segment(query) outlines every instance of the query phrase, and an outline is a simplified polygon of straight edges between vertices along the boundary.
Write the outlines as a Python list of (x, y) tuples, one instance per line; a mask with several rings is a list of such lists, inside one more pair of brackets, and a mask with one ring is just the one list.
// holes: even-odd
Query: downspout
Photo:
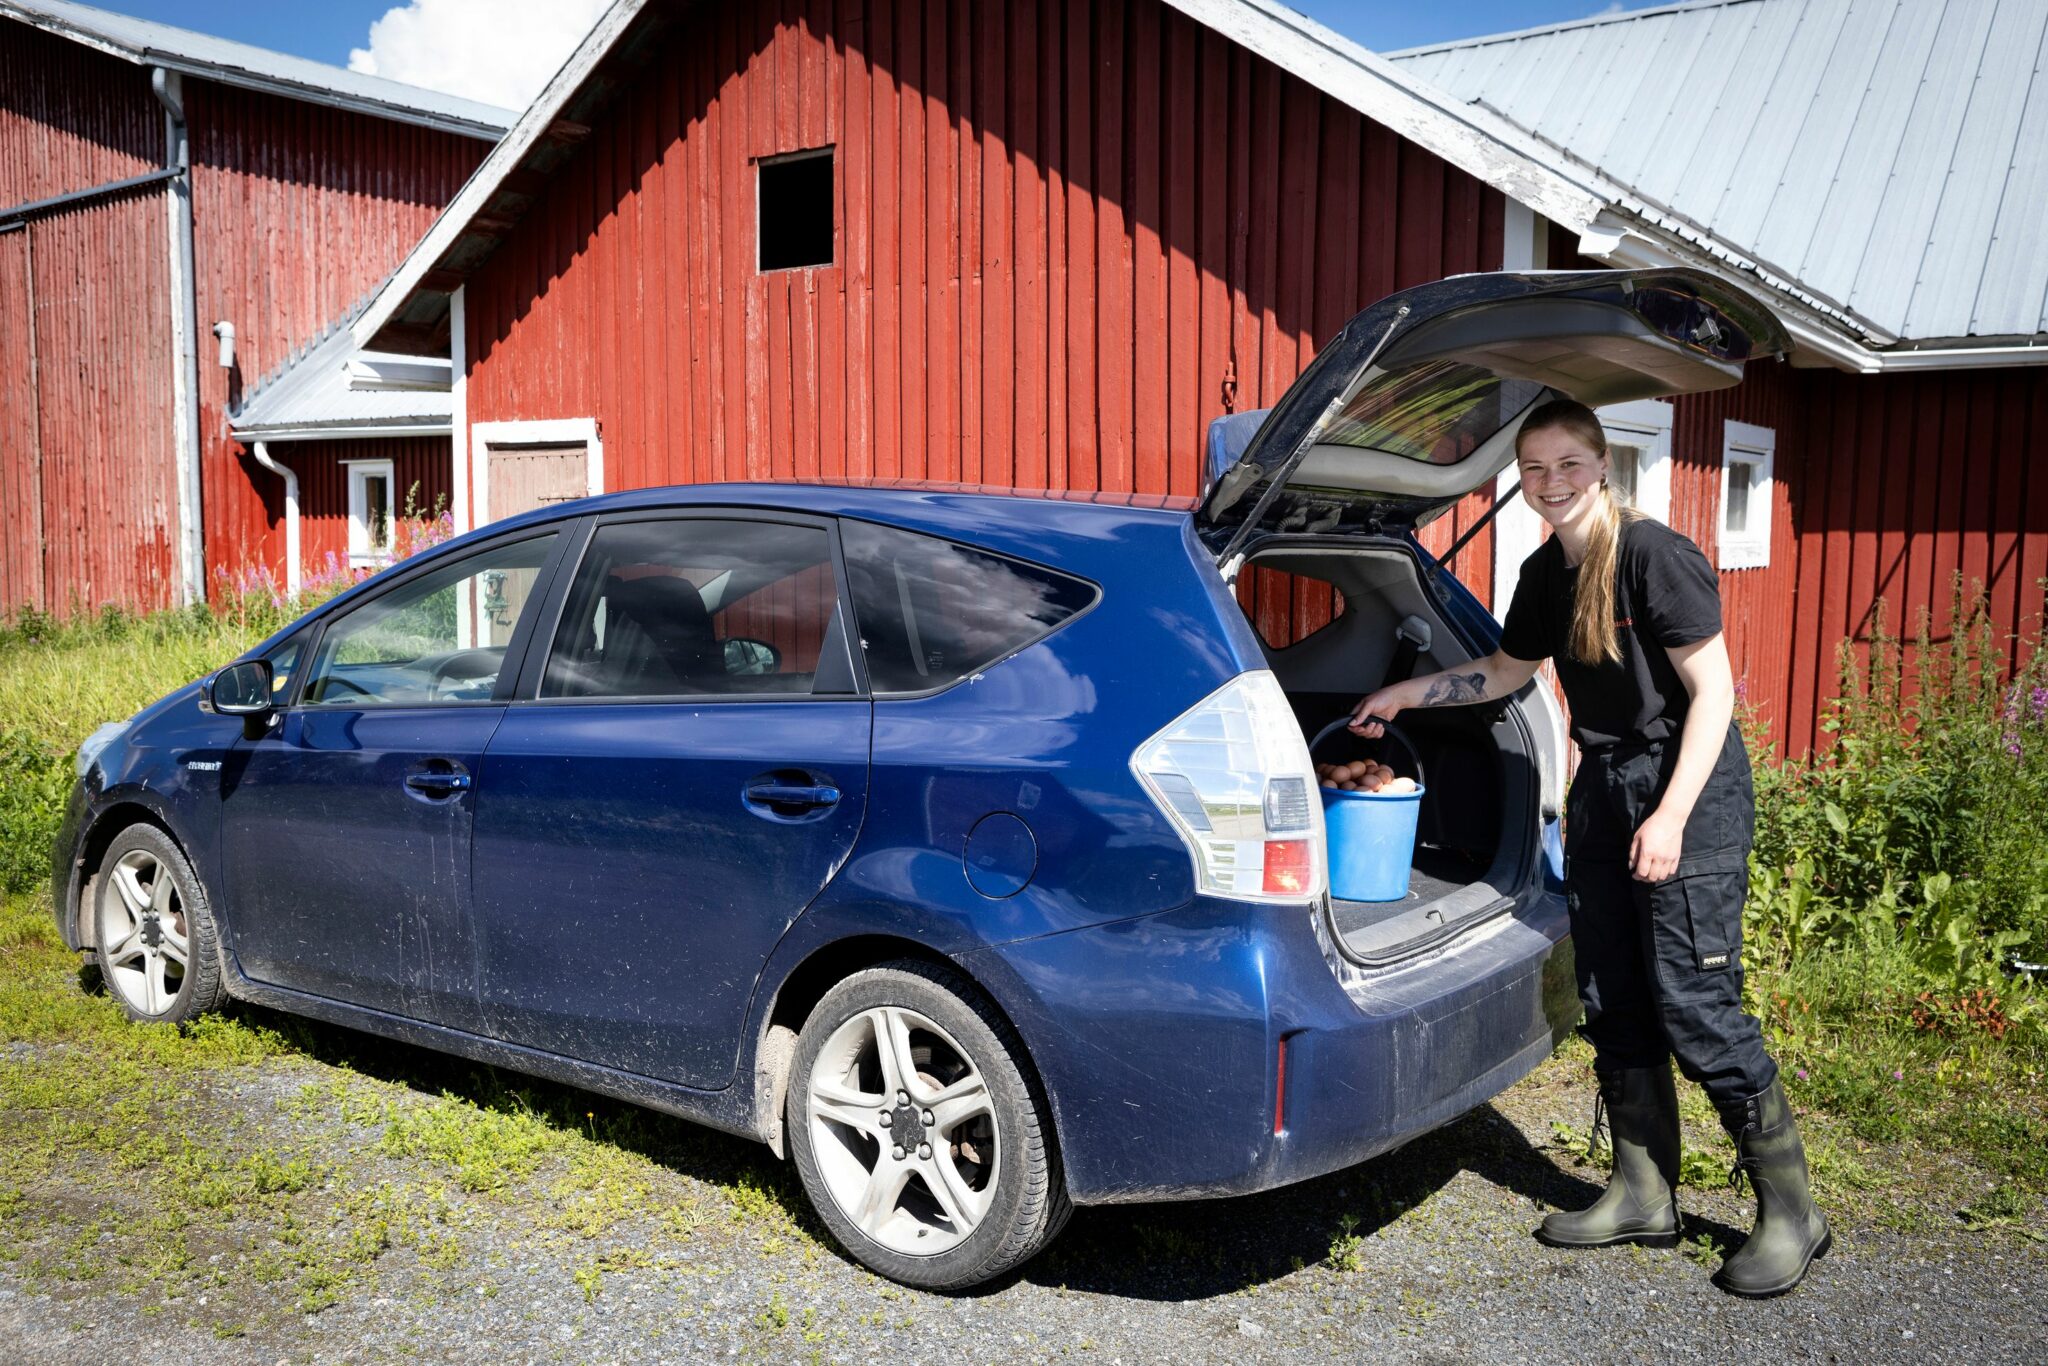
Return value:
[(265, 441), (259, 440), (250, 446), (255, 459), (263, 468), (281, 476), (284, 482), (286, 586), (288, 595), (295, 599), (301, 591), (299, 479), (295, 472), (274, 460), (270, 455)]
[(193, 219), (189, 148), (180, 75), (159, 66), (151, 69), (151, 89), (165, 110), (166, 168), (180, 173), (169, 182), (169, 252), (173, 367), (173, 416), (177, 502), (179, 522), (179, 603), (203, 602), (206, 596), (200, 444), (198, 356), (196, 346), (196, 281), (194, 268)]

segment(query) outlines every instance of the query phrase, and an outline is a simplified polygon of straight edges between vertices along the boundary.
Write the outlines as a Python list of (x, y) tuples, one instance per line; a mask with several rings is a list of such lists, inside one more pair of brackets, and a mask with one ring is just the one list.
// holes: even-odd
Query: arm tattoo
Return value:
[(1446, 674), (1431, 684), (1423, 700), (1423, 705), (1460, 704), (1483, 700), (1486, 695), (1486, 676), (1482, 671), (1466, 674)]

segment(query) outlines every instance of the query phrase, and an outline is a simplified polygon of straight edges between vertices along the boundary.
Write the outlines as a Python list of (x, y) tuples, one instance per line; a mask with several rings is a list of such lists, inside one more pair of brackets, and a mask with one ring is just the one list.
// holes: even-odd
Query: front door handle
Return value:
[(455, 771), (419, 771), (408, 773), (404, 779), (404, 784), (409, 790), (429, 797), (440, 798), (451, 797), (472, 787), (472, 778), (467, 772)]

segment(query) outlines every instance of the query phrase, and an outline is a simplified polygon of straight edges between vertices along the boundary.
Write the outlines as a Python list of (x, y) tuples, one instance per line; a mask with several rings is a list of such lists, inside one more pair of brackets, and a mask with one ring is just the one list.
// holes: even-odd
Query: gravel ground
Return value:
[[(239, 1271), (278, 1231), (251, 1219), (222, 1231), (210, 1295), (185, 1275), (165, 1292), (129, 1251), (100, 1273), (77, 1270), (80, 1245), (120, 1216), (121, 1188), (52, 1179), (15, 1197), (38, 1207), (0, 1263), (0, 1339), (15, 1362), (131, 1362), (143, 1354), (224, 1363), (437, 1361), (900, 1360), (1284, 1361), (1326, 1356), (1395, 1361), (1558, 1359), (1721, 1361), (1761, 1353), (1819, 1360), (2041, 1361), (2048, 1338), (2048, 1238), (2039, 1219), (1969, 1232), (1953, 1213), (1986, 1183), (1952, 1161), (1863, 1148), (1829, 1205), (1838, 1226), (1835, 1249), (1798, 1293), (1760, 1304), (1727, 1298), (1707, 1282), (1716, 1259), (1699, 1248), (1556, 1252), (1528, 1235), (1543, 1210), (1589, 1199), (1598, 1176), (1553, 1139), (1553, 1124), (1584, 1124), (1591, 1092), (1582, 1060), (1557, 1058), (1495, 1102), (1408, 1149), (1328, 1178), (1264, 1196), (1191, 1205), (1080, 1210), (1053, 1249), (1013, 1278), (951, 1299), (898, 1288), (855, 1267), (825, 1241), (762, 1149), (709, 1135), (691, 1160), (660, 1164), (633, 1202), (696, 1211), (681, 1229), (629, 1216), (588, 1237), (562, 1231), (563, 1187), (477, 1193), (449, 1187), (423, 1158), (379, 1155), (376, 1122), (342, 1104), (308, 1104), (306, 1087), (383, 1089), (422, 1109), (446, 1103), (302, 1058), (218, 1072), (204, 1101), (231, 1132), (333, 1153), (329, 1187), (418, 1182), (434, 1192), (448, 1255), (400, 1238), (328, 1308), (304, 1314)], [(1747, 1203), (1723, 1192), (1687, 1190), (1688, 1234), (1727, 1246), (1745, 1225)]]

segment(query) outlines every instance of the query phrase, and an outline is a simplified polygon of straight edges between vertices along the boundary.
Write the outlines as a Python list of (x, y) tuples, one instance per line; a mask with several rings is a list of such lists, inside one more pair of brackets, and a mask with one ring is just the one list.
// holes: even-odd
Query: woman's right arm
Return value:
[(1381, 734), (1382, 728), (1368, 717), (1390, 722), (1400, 710), (1415, 707), (1470, 704), (1507, 697), (1525, 685), (1536, 673), (1542, 661), (1524, 661), (1498, 651), (1481, 660), (1391, 685), (1364, 697), (1353, 710), (1350, 729), (1371, 739)]

